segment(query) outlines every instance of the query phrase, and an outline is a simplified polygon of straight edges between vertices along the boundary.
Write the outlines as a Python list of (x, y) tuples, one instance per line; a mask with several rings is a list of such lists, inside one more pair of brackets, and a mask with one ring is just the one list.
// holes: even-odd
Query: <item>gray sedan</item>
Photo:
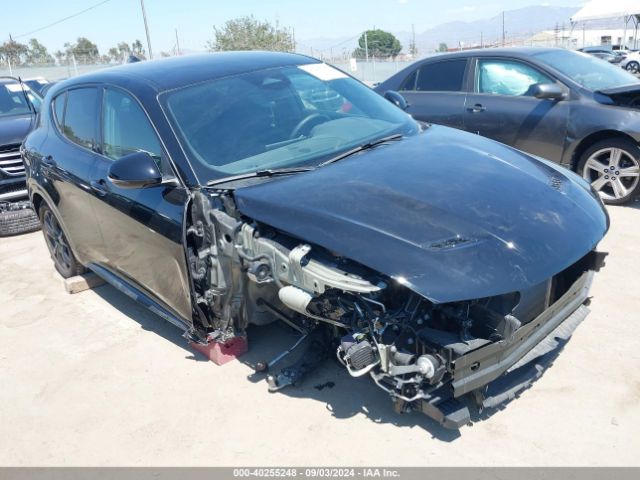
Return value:
[(395, 97), (390, 91), (398, 91), (408, 103), (406, 110), (417, 120), (445, 125), (480, 134), (535, 155), (555, 161), (575, 171), (588, 181), (607, 204), (624, 204), (640, 193), (640, 80), (624, 70), (583, 53), (553, 48), (506, 48), (476, 50), (433, 56), (417, 62), (394, 75), (375, 88), (377, 92), (390, 98)]

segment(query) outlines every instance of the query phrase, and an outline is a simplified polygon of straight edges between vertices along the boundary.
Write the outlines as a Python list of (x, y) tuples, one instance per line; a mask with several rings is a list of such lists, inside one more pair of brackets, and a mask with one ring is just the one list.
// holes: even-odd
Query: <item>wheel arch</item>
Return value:
[(34, 193), (32, 197), (32, 202), (35, 213), (39, 216), (40, 206), (41, 208), (42, 203), (44, 200), (42, 196), (38, 193)]
[(574, 150), (571, 159), (571, 170), (577, 173), (577, 168), (581, 157), (585, 151), (595, 144), (603, 140), (612, 139), (623, 139), (631, 141), (637, 144), (637, 140), (625, 133), (618, 130), (608, 129), (610, 130), (602, 130), (590, 134), (581, 140)]

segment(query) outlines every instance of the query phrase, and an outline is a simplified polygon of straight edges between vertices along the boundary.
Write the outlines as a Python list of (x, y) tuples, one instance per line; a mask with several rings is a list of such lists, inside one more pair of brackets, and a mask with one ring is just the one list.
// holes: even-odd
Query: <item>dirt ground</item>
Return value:
[[(250, 351), (239, 361), (218, 367), (188, 348), (179, 331), (108, 285), (70, 296), (54, 270), (40, 232), (0, 240), (0, 466), (123, 465), (490, 465), (640, 465), (640, 202), (630, 207), (610, 207), (612, 226), (600, 249), (611, 252), (605, 268), (595, 277), (591, 313), (544, 376), (515, 401), (459, 432), (447, 431), (421, 414), (396, 415), (386, 394), (373, 385), (369, 378), (353, 379), (331, 362), (307, 379), (302, 387), (270, 395), (263, 377), (254, 375), (249, 364), (268, 357), (295, 339), (282, 326), (274, 325), (250, 330)], [(335, 387), (315, 388), (331, 380)]]

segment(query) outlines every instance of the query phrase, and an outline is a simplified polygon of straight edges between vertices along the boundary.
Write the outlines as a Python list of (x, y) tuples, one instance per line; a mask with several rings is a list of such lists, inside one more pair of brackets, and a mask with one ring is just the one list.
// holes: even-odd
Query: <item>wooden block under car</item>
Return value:
[(94, 273), (90, 272), (64, 279), (65, 290), (70, 294), (74, 294), (103, 285), (105, 281)]
[(217, 365), (221, 366), (235, 359), (248, 351), (248, 345), (246, 337), (237, 336), (225, 342), (221, 342), (211, 341), (206, 345), (194, 342), (190, 342), (191, 347), (202, 354)]

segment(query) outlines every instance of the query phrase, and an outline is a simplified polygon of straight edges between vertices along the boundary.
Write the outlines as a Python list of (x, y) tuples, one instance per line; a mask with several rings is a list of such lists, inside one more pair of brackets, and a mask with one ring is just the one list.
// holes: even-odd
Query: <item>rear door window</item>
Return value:
[(67, 92), (67, 99), (63, 127), (63, 133), (68, 139), (77, 144), (90, 149), (96, 149), (98, 144), (97, 139), (97, 134), (98, 130), (97, 126), (98, 90), (93, 87), (82, 88), (74, 89)]
[(424, 64), (419, 69), (417, 75), (415, 90), (427, 92), (431, 91), (438, 92), (459, 92), (463, 90), (465, 72), (467, 63), (467, 59), (457, 59)]

